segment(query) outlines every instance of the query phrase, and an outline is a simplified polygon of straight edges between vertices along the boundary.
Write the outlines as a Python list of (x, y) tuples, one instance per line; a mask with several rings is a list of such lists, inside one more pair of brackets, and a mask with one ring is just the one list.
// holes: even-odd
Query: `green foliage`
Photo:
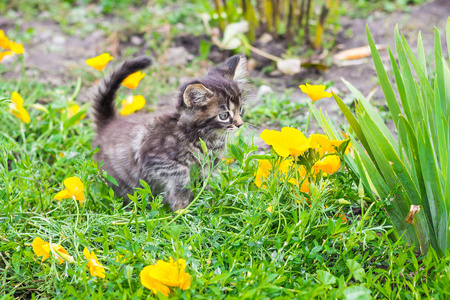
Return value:
[[(187, 210), (172, 212), (162, 205), (162, 197), (154, 194), (144, 181), (131, 197), (131, 203), (126, 207), (107, 185), (108, 181), (114, 184), (115, 180), (92, 161), (93, 150), (90, 144), (93, 134), (89, 119), (80, 119), (88, 110), (88, 104), (81, 105), (77, 92), (87, 87), (82, 80), (55, 87), (31, 81), (24, 71), (19, 80), (5, 77), (0, 83), (0, 295), (4, 299), (54, 298), (59, 299), (162, 299), (161, 295), (155, 295), (140, 284), (139, 274), (142, 269), (160, 259), (183, 258), (188, 262), (186, 270), (192, 277), (191, 287), (185, 292), (175, 288), (171, 295), (172, 299), (273, 299), (351, 299), (442, 298), (449, 297), (448, 288), (450, 281), (449, 254), (438, 256), (432, 248), (424, 257), (419, 255), (401, 239), (392, 242), (386, 237), (393, 233), (384, 213), (389, 201), (376, 201), (360, 189), (360, 180), (355, 174), (356, 165), (350, 161), (338, 172), (311, 184), (309, 194), (301, 194), (296, 187), (272, 175), (268, 177), (266, 189), (257, 188), (254, 182), (259, 159), (276, 159), (273, 153), (264, 154), (241, 132), (229, 145), (226, 156), (234, 162), (219, 164), (212, 178), (190, 184), (196, 198)], [(280, 98), (271, 95), (259, 106), (247, 112), (250, 122), (261, 124), (300, 125), (302, 120), (293, 119), (304, 109), (303, 105), (291, 102), (288, 96)], [(59, 264), (53, 256), (43, 262), (34, 253), (30, 243), (37, 237), (63, 245), (77, 262)], [(84, 182), (86, 199), (83, 205), (70, 199), (54, 200), (55, 194), (64, 188), (63, 180), (76, 175)], [(32, 116), (30, 124), (23, 123), (9, 112), (11, 91), (19, 91), (25, 101), (24, 106)], [(85, 246), (94, 251), (105, 268), (106, 279), (91, 277), (82, 252)], [(142, 94), (159, 93), (164, 89), (172, 89), (177, 83), (162, 84), (176, 68), (163, 68), (155, 61), (161, 79), (156, 86), (143, 87)], [(76, 102), (81, 106), (80, 112), (71, 117), (67, 115), (68, 106)], [(204, 155), (199, 158), (203, 165), (202, 171), (211, 170), (210, 157)], [(193, 62), (183, 73), (196, 73)], [(204, 57), (210, 49), (205, 43), (201, 52)], [(371, 174), (375, 166), (365, 164)], [(0, 63), (0, 74), (7, 72)], [(163, 36), (155, 33), (156, 38), (163, 40)]]
[(264, 125), (272, 125), (276, 124), (280, 127), (291, 126), (296, 127), (306, 124), (303, 116), (306, 112), (306, 103), (294, 102), (290, 100), (290, 93), (285, 92), (283, 95), (277, 96), (272, 93), (267, 94), (263, 96), (263, 103), (261, 104), (252, 106), (245, 111), (246, 122), (257, 126)]
[[(202, 186), (193, 185), (193, 191), (198, 196), (195, 204), (181, 214), (173, 213), (161, 205), (162, 198), (152, 194), (145, 181), (132, 198), (132, 203), (126, 208), (107, 186), (97, 165), (93, 161), (89, 143), (92, 136), (89, 121), (69, 122), (61, 111), (76, 94), (77, 84), (54, 89), (24, 80), (20, 89), (32, 121), (26, 126), (8, 111), (8, 96), (16, 84), (4, 82), (0, 84), (1, 96), (0, 123), (2, 127), (0, 181), (0, 270), (3, 280), (0, 292), (6, 298), (153, 298), (153, 294), (140, 284), (139, 273), (143, 267), (169, 257), (186, 259), (193, 280), (188, 291), (174, 290), (172, 297), (207, 299), (240, 298), (248, 299), (279, 298), (353, 299), (357, 297), (392, 298), (416, 295), (431, 296), (446, 292), (450, 277), (447, 258), (442, 260), (432, 251), (417, 260), (414, 253), (399, 241), (392, 245), (386, 238), (390, 228), (384, 225), (383, 202), (370, 203), (371, 209), (363, 208), (370, 200), (360, 201), (356, 177), (343, 170), (312, 186), (306, 201), (298, 202), (298, 193), (290, 184), (273, 177), (269, 178), (268, 189), (259, 189), (253, 184), (257, 158), (262, 158), (253, 144), (239, 137), (229, 145), (229, 158), (235, 161), (229, 166), (221, 165), (209, 184), (210, 188), (202, 191)], [(37, 236), (62, 244), (78, 263), (59, 265), (52, 256), (44, 262), (33, 253), (31, 242)], [(69, 199), (58, 201), (52, 199), (63, 187), (62, 180), (73, 175), (79, 176), (86, 185), (86, 201), (83, 206)], [(91, 277), (82, 254), (84, 247), (93, 249), (106, 269), (106, 279)], [(42, 103), (46, 110), (36, 110), (36, 102)], [(339, 213), (344, 213), (348, 221), (335, 217)], [(338, 204), (344, 197), (350, 204)], [(268, 206), (273, 206), (273, 212), (267, 212)]]
[(368, 15), (375, 10), (383, 10), (388, 12), (392, 12), (396, 10), (403, 9), (407, 9), (411, 5), (417, 5), (421, 4), (425, 2), (429, 2), (431, 0), (380, 0), (350, 0), (350, 5), (354, 8), (358, 8), (352, 13), (357, 17), (361, 17), (361, 15)]
[[(278, 37), (284, 35), (288, 44), (292, 45), (294, 41), (298, 44), (310, 45), (317, 49), (323, 46), (324, 38), (324, 34), (329, 38), (335, 35), (332, 28), (331, 24), (336, 25), (338, 18), (338, 11), (340, 0), (330, 0), (326, 1), (318, 0), (301, 0), (297, 1), (281, 0), (263, 0), (259, 1), (251, 0), (229, 0), (225, 1), (215, 0), (202, 0), (203, 3), (210, 15), (211, 20), (221, 28), (224, 33), (227, 24), (240, 21), (242, 19), (247, 20), (249, 27), (249, 31), (247, 35), (250, 41), (254, 41), (256, 34), (260, 34), (266, 32)], [(314, 32), (314, 39), (311, 38), (311, 32)]]
[[(371, 36), (367, 31), (377, 73), (388, 105), (398, 132), (398, 143), (394, 138), (371, 104), (352, 86), (344, 81), (358, 100), (356, 108), (356, 118), (336, 94), (335, 99), (367, 153), (363, 152), (362, 147), (355, 143), (357, 154), (355, 158), (358, 173), (367, 188), (371, 187), (381, 199), (391, 198), (388, 210), (390, 218), (399, 235), (404, 235), (408, 241), (414, 243), (422, 253), (426, 253), (430, 244), (440, 256), (444, 254), (450, 243), (448, 231), (449, 225), (448, 212), (450, 208), (447, 200), (449, 192), (447, 174), (450, 169), (450, 162), (448, 157), (449, 137), (448, 138), (450, 112), (448, 87), (450, 83), (450, 73), (447, 60), (443, 58), (439, 33), (435, 30), (435, 69), (429, 76), (421, 37), (418, 38), (418, 57), (414, 55), (406, 40), (396, 28), (395, 36), (398, 64), (390, 48), (389, 53), (400, 100), (398, 101)], [(420, 206), (420, 213), (407, 215), (414, 210), (412, 205)], [(450, 20), (447, 29), (447, 41), (450, 41)], [(417, 78), (413, 76), (413, 69)]]
[[(139, 271), (159, 259), (182, 258), (187, 260), (187, 270), (192, 276), (191, 288), (186, 291), (174, 290), (173, 297), (194, 297), (202, 299), (236, 297), (251, 299), (283, 297), (334, 298), (353, 297), (370, 289), (373, 297), (382, 294), (375, 284), (385, 287), (380, 281), (374, 280), (372, 268), (385, 269), (387, 256), (403, 252), (401, 243), (390, 245), (385, 238), (388, 229), (385, 225), (381, 202), (371, 204), (372, 210), (365, 210), (362, 219), (359, 214), (361, 204), (355, 177), (344, 170), (332, 175), (312, 186), (306, 201), (297, 202), (299, 193), (291, 185), (274, 177), (269, 178), (268, 189), (258, 189), (253, 182), (258, 158), (255, 145), (239, 137), (229, 145), (229, 157), (235, 161), (229, 166), (221, 165), (209, 184), (209, 189), (193, 184), (196, 199), (191, 207), (180, 214), (171, 212), (161, 205), (161, 196), (153, 195), (146, 182), (136, 191), (129, 206), (125, 208), (107, 185), (97, 164), (93, 162), (90, 141), (93, 134), (88, 120), (68, 119), (63, 111), (71, 101), (77, 100), (78, 84), (53, 88), (23, 79), (18, 90), (25, 100), (24, 106), (31, 114), (31, 124), (23, 124), (8, 111), (9, 96), (16, 87), (15, 82), (1, 82), (0, 87), (2, 98), (0, 113), (1, 136), (0, 187), (0, 270), (3, 280), (0, 291), (6, 298), (96, 298), (152, 298), (153, 294), (140, 284)], [(44, 262), (33, 253), (31, 243), (35, 237), (61, 244), (78, 263), (60, 265), (52, 256)], [(70, 199), (58, 201), (52, 199), (63, 187), (63, 179), (77, 175), (85, 185), (86, 202), (82, 205)], [(90, 277), (83, 254), (84, 246), (94, 251), (106, 269), (106, 279)], [(402, 287), (401, 293), (411, 293), (412, 289), (402, 281), (392, 283), (393, 288)], [(432, 267), (444, 275), (447, 271), (433, 262)], [(344, 212), (347, 221), (335, 216)], [(338, 204), (343, 197), (351, 204)], [(86, 113), (86, 108), (82, 106), (80, 113)], [(266, 211), (269, 206), (274, 207), (272, 212)], [(443, 288), (447, 282), (439, 281)]]

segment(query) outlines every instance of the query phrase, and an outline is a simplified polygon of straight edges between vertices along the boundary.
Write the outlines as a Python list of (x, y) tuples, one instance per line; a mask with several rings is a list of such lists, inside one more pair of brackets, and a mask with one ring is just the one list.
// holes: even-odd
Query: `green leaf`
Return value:
[(403, 108), (404, 111), (409, 120), (412, 120), (411, 112), (407, 98), (402, 76), (401, 77), (400, 71), (395, 58), (390, 48), (388, 48), (389, 56), (390, 54), (390, 59), (395, 78), (398, 92), (400, 96), (401, 101)]
[(370, 116), (376, 124), (385, 135), (389, 137), (391, 144), (396, 144), (395, 140), (394, 139), (390, 133), (390, 131), (386, 125), (385, 125), (384, 121), (376, 110), (358, 90), (352, 85), (348, 82), (344, 80), (343, 79), (344, 84), (349, 88), (354, 95), (356, 97), (359, 99), (359, 103), (363, 106), (366, 113), (370, 115)]
[(319, 270), (317, 272), (317, 279), (321, 284), (326, 285), (332, 285), (336, 283), (336, 277), (327, 271)]
[(415, 80), (414, 80), (404, 48), (397, 25), (395, 28), (395, 40), (396, 48), (398, 56), (399, 64), (405, 88), (408, 105), (411, 114), (410, 118), (408, 115), (409, 120), (414, 128), (422, 119), (421, 105), (418, 100), (418, 92)]
[(398, 117), (401, 113), (401, 111), (396, 98), (388, 77), (384, 68), (382, 61), (372, 37), (370, 33), (368, 25), (367, 24), (366, 30), (373, 59), (374, 63), (380, 83), (388, 105), (393, 119), (396, 125), (398, 121)]
[(79, 121), (80, 121), (81, 117), (86, 113), (84, 110), (80, 110), (77, 114), (74, 115), (70, 118), (64, 123), (64, 128), (66, 128), (66, 129), (72, 126)]
[(208, 149), (205, 142), (200, 138), (201, 149), (202, 149), (205, 154), (207, 153)]
[(364, 280), (365, 276), (365, 272), (364, 270), (358, 262), (352, 259), (347, 259), (346, 264), (349, 269), (350, 273), (355, 279), (361, 282)]
[(418, 60), (423, 71), (426, 77), (428, 77), (427, 67), (426, 62), (426, 56), (423, 44), (421, 32), (419, 32), (418, 37), (417, 44)]
[(443, 196), (442, 185), (439, 174), (439, 168), (435, 151), (431, 144), (428, 130), (423, 123), (419, 125), (419, 134), (418, 138), (419, 146), (419, 158), (421, 162), (423, 177), (427, 195), (423, 204), (428, 205), (431, 216), (432, 226), (436, 235), (440, 250), (443, 251), (447, 248), (447, 233), (448, 229), (447, 208)]
[(108, 175), (106, 171), (103, 171), (103, 174), (102, 174), (104, 178), (116, 186), (119, 186), (116, 180), (112, 176)]
[(347, 288), (343, 291), (344, 297), (345, 295), (345, 300), (368, 300), (372, 299), (370, 293), (371, 295), (371, 290), (363, 286), (352, 286)]

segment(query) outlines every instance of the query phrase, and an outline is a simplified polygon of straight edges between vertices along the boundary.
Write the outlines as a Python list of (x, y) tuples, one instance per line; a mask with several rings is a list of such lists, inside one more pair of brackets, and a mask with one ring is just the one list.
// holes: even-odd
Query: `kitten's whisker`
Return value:
[(247, 125), (256, 129), (260, 129), (260, 126), (258, 126), (248, 122), (247, 122), (243, 125)]

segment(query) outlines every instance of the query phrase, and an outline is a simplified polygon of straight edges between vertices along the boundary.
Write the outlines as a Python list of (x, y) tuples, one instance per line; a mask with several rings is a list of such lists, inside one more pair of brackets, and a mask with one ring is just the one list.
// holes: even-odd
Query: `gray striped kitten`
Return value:
[(117, 114), (115, 108), (115, 95), (122, 82), (128, 75), (148, 67), (151, 63), (150, 57), (140, 57), (124, 62), (106, 79), (99, 86), (92, 101), (92, 112), (97, 134), (93, 141), (93, 147), (99, 146), (100, 151), (93, 156), (96, 161), (103, 162), (102, 169), (115, 178), (119, 186), (113, 186), (117, 195), (127, 200), (127, 194), (133, 194), (133, 188), (140, 187), (140, 179), (146, 181), (150, 186), (154, 194), (165, 192), (164, 202), (169, 204), (172, 210), (185, 208), (190, 202), (192, 195), (187, 186), (190, 181), (190, 167), (198, 163), (194, 156), (202, 151), (200, 145), (199, 139), (204, 140), (209, 150), (223, 150), (225, 146), (225, 136), (243, 124), (242, 117), (243, 109), (242, 102), (247, 73), (245, 57), (237, 55), (230, 58), (223, 64), (210, 70), (205, 77), (195, 79), (180, 86), (177, 104), (172, 112), (155, 116), (151, 114), (136, 114), (124, 117)]

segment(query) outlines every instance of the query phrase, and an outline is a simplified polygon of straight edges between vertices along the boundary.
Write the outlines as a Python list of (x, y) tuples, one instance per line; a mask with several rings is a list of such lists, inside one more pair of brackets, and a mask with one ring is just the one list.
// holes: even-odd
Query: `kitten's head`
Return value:
[(210, 70), (206, 76), (189, 82), (180, 87), (180, 95), (178, 101), (178, 110), (180, 113), (180, 120), (183, 125), (187, 126), (189, 131), (197, 132), (200, 137), (207, 135), (219, 135), (225, 132), (235, 130), (243, 124), (242, 116), (244, 111), (243, 108), (243, 96), (247, 74), (246, 61), (245, 56), (237, 55), (230, 58), (221, 65)]

